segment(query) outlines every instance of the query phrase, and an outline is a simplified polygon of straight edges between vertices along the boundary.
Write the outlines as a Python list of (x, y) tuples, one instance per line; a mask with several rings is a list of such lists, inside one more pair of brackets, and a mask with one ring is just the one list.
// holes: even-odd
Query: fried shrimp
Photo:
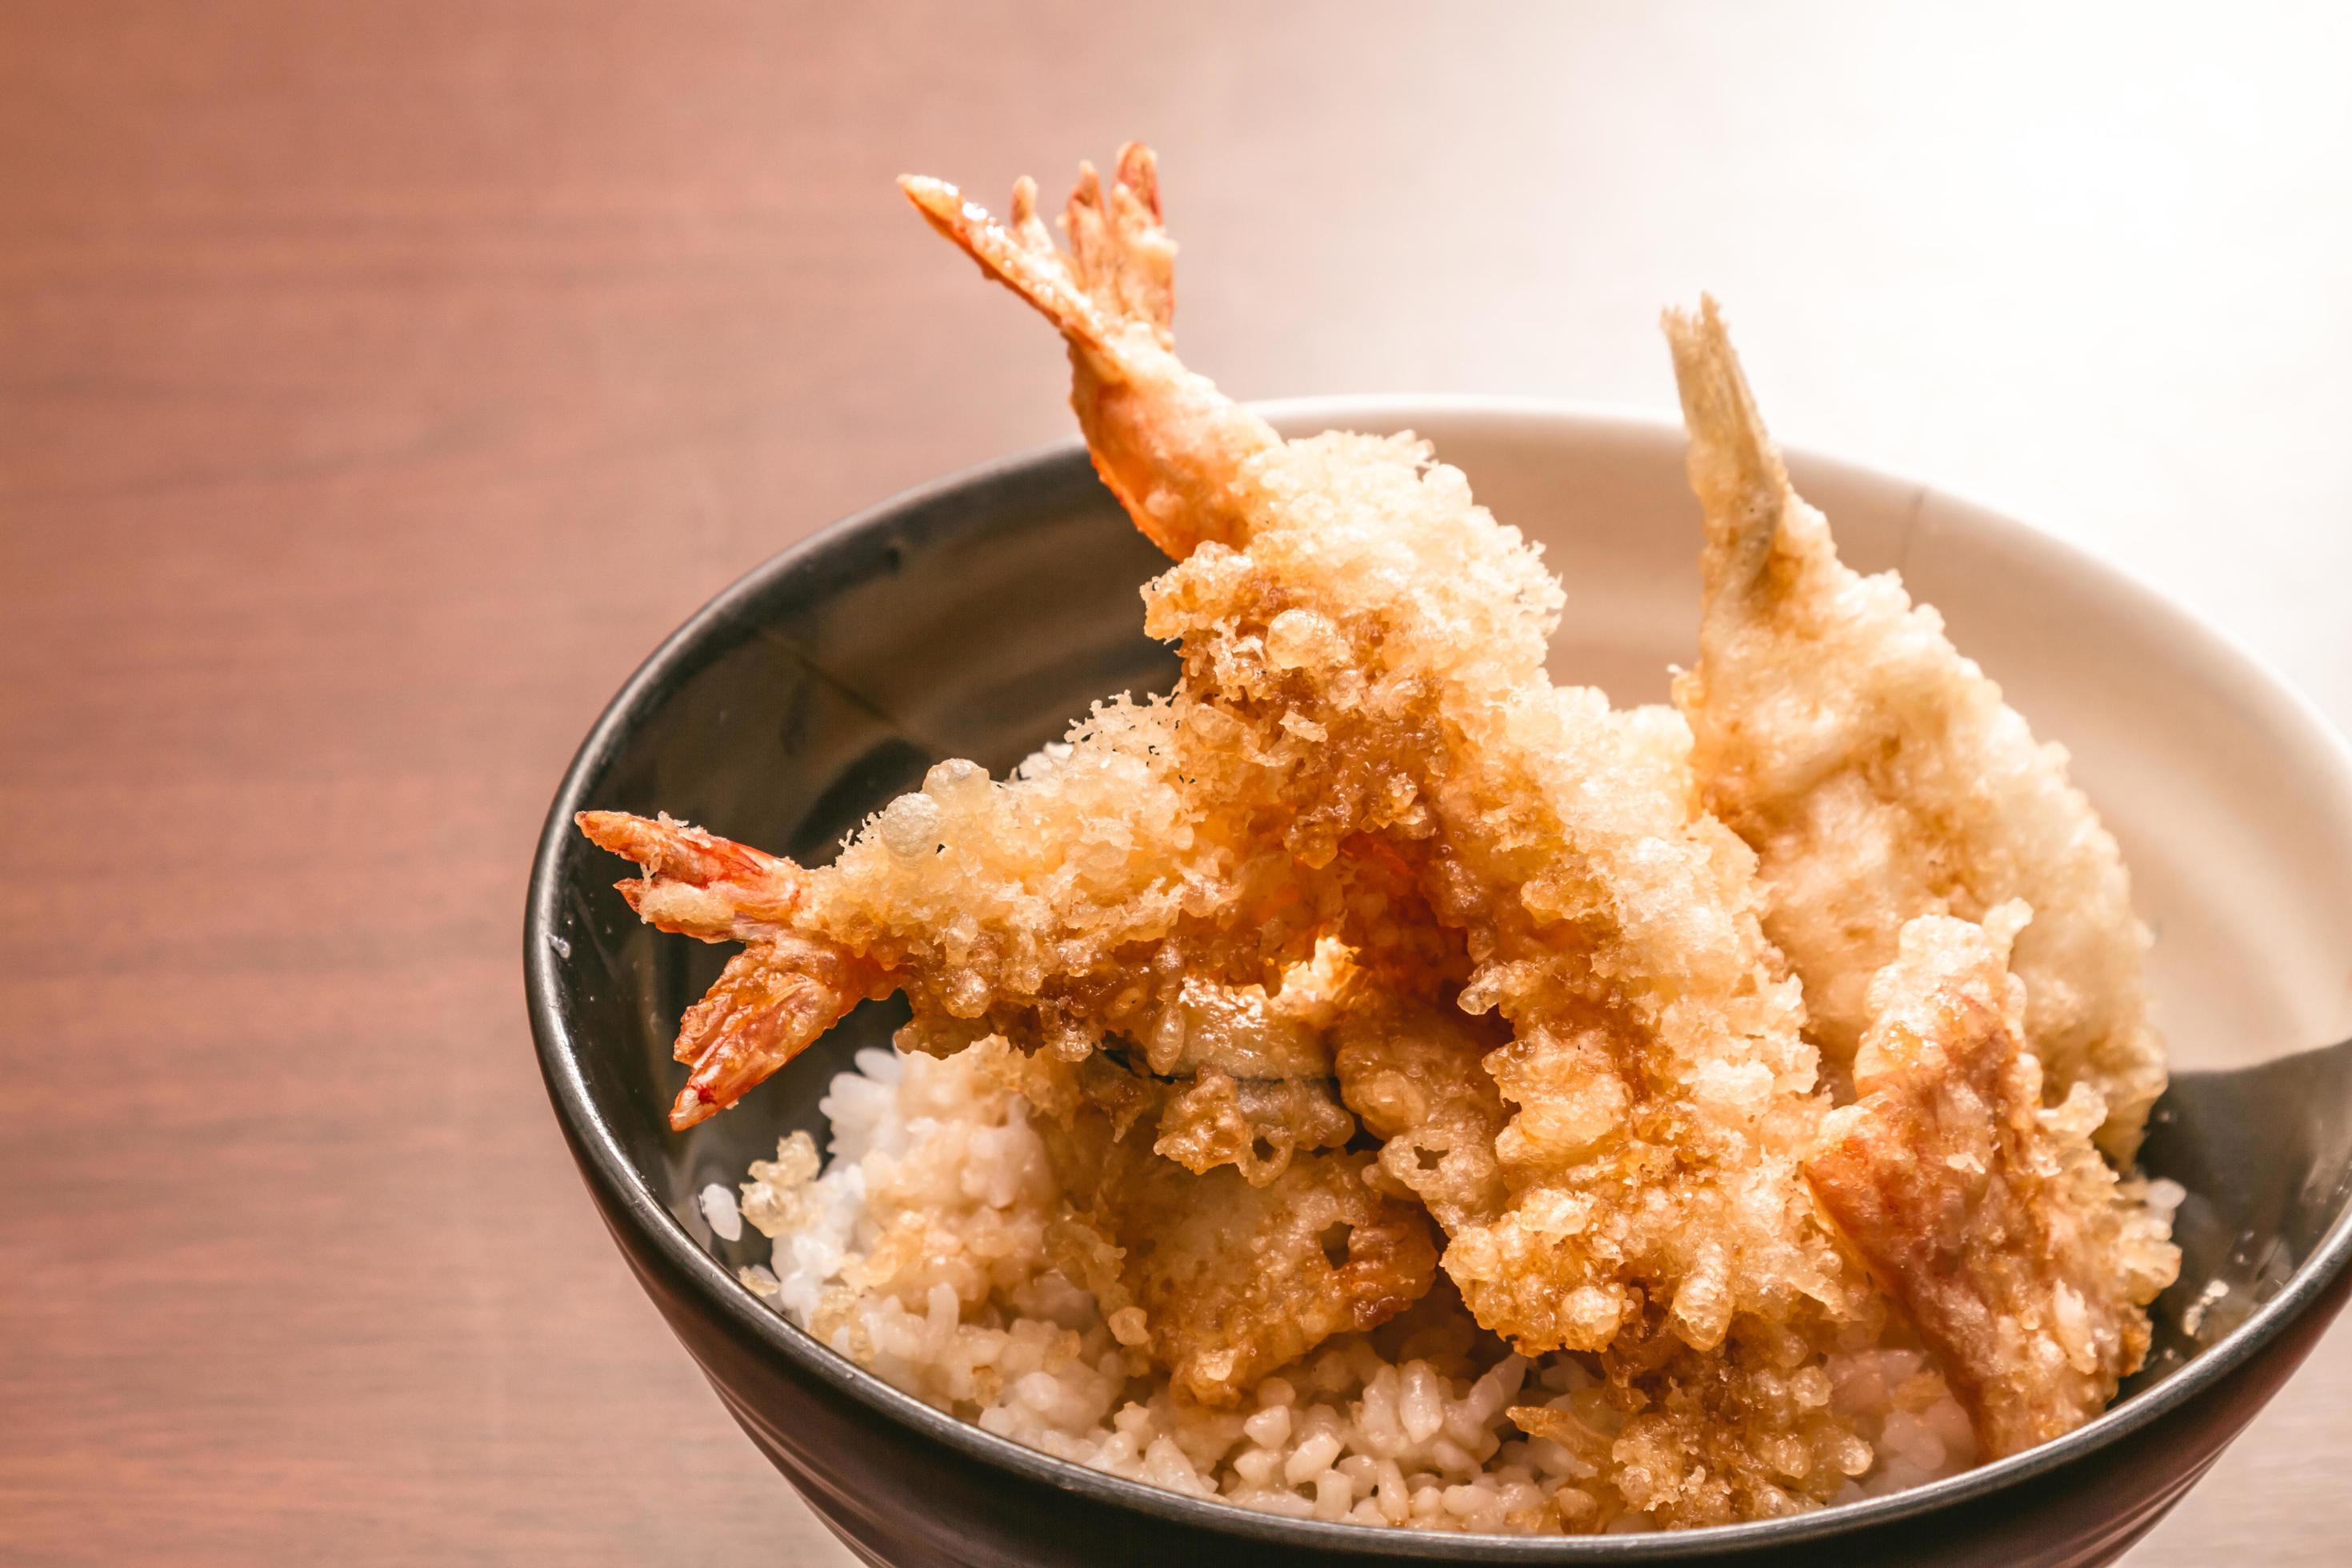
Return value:
[(2044, 1106), (2040, 1065), (2026, 1047), (2024, 990), (2002, 962), (2026, 910), (2014, 902), (1991, 910), (1982, 927), (1943, 916), (1924, 916), (1903, 926), (1897, 957), (1869, 986), (1873, 1017), (1854, 1062), (1859, 1101), (1832, 1113), (1806, 1173), (1826, 1209), (1936, 1350), (1990, 1457), (2002, 1457), (2065, 1433), (2101, 1411), (2143, 1359), (2151, 1337), (2145, 1305), (2173, 1281), (2179, 1263), (2162, 1218), (2116, 1176), (2090, 1141), (2105, 1116), (2096, 1089), (2079, 1082), (2056, 1107)]
[(2055, 1096), (2087, 1083), (2107, 1105), (2099, 1144), (2126, 1166), (2166, 1079), (2161, 1043), (2148, 1024), (2141, 963), (2148, 938), (2131, 910), (2128, 879), (2115, 840), (2067, 774), (2063, 750), (2038, 742), (1993, 682), (1952, 647), (1934, 609), (1913, 605), (1894, 574), (1863, 578), (1839, 562), (1825, 518), (1796, 495), (1763, 426), (1712, 300), (1696, 313), (1665, 317), (1690, 441), (1689, 471), (1706, 519), (1699, 660), (1675, 688), (1696, 740), (1693, 760), (1709, 807), (1756, 850), (1769, 894), (1765, 927), (1802, 978), (1813, 1037), (1835, 1062), (1852, 1058), (1866, 1022), (1870, 977), (1895, 957), (1904, 923), (1929, 912), (1976, 920), (2012, 898), (2034, 910), (2012, 961), (2027, 992), (2027, 1038)]
[[(1281, 1094), (1327, 1123), (1334, 1107), (1328, 1055), (1318, 1031), (1293, 1016), (1316, 970), (1318, 941), (1338, 932), (1365, 962), (1414, 966), (1426, 934), (1381, 921), (1397, 874), (1387, 860), (1351, 853), (1309, 868), (1233, 826), (1271, 803), (1269, 770), (1240, 758), (1221, 770), (1222, 798), (1182, 780), (1184, 699), (1168, 703), (1107, 702), (1073, 731), (1067, 749), (996, 784), (969, 762), (935, 765), (921, 792), (894, 800), (826, 867), (808, 868), (678, 824), (609, 813), (583, 813), (583, 832), (645, 869), (620, 888), (644, 918), (667, 931), (750, 944), (707, 1001), (720, 1032), (692, 1013), (677, 1046), (681, 1060), (713, 1055), (673, 1108), (672, 1125), (682, 1130), (726, 1105), (796, 1054), (863, 997), (903, 991), (914, 1010), (899, 1046), (943, 1056), (994, 1036), (1075, 1061), (1107, 1045), (1134, 1057), (1158, 1079), (1199, 1085), (1230, 1079), (1236, 1101)], [(768, 976), (809, 1006), (769, 1007)], [(743, 999), (730, 1001), (740, 967)]]

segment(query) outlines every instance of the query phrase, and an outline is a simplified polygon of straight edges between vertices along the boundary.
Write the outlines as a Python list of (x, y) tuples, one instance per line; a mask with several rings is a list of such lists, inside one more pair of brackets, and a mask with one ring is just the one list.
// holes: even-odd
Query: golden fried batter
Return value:
[(1670, 311), (1665, 320), (1691, 441), (1689, 469), (1706, 517), (1700, 656), (1674, 693), (1696, 738), (1693, 760), (1710, 807), (1757, 851), (1769, 898), (1765, 927), (1802, 979), (1813, 1037), (1835, 1061), (1851, 1058), (1865, 1025), (1869, 978), (1894, 957), (1903, 923), (1927, 912), (1974, 920), (2015, 897), (2035, 911), (2012, 963), (2028, 993), (2027, 1037), (2058, 1096), (2082, 1082), (2097, 1090), (2108, 1108), (2099, 1143), (2126, 1166), (2166, 1079), (2160, 1042), (2147, 1022), (2141, 961), (2148, 938), (2131, 910), (2128, 879), (2116, 843), (2066, 773), (2064, 751), (2038, 743), (1995, 684), (1953, 648), (1934, 609), (1913, 605), (1893, 573), (1864, 579), (1839, 563), (1825, 519), (1795, 494), (1758, 414), (1712, 300), (1695, 317)]
[(1454, 1008), (1409, 1001), (1371, 991), (1335, 1025), (1337, 1069), (1342, 1096), (1370, 1133), (1382, 1141), (1378, 1163), (1388, 1189), (1416, 1195), (1449, 1235), (1497, 1215), (1508, 1196), (1495, 1147), (1508, 1115), (1485, 1062), (1505, 1036), (1493, 1018), (1472, 1018)]
[[(1156, 1152), (1199, 1173), (1230, 1163), (1253, 1185), (1262, 1186), (1278, 1177), (1295, 1151), (1340, 1147), (1354, 1135), (1358, 1124), (1341, 1102), (1323, 1028), (1334, 1010), (1333, 991), (1349, 973), (1334, 942), (1318, 942), (1317, 959), (1292, 967), (1271, 994), (1263, 984), (1228, 985), (1188, 975), (1174, 996), (1141, 1026), (1139, 1053), (1156, 1098)], [(1125, 1052), (1112, 1052), (1131, 1075), (1139, 1069)], [(1081, 1076), (1099, 1081), (1103, 1073), (1090, 1070)]]
[(1174, 1384), (1206, 1405), (1231, 1405), (1272, 1372), (1337, 1333), (1373, 1328), (1426, 1294), (1436, 1273), (1436, 1252), (1427, 1216), (1413, 1204), (1380, 1195), (1363, 1178), (1370, 1156), (1333, 1152), (1300, 1152), (1261, 1185), (1229, 1167), (1196, 1173), (1153, 1151), (1150, 1131), (1120, 1115), (1098, 1075), (1119, 1071), (1097, 1060), (1074, 1067), (1043, 1058), (1006, 1067), (1040, 1114), (1037, 1124), (1070, 1208), (1067, 1220), (1050, 1239), (1063, 1271), (1091, 1289), (1114, 1333), (1169, 1372)]
[[(1883, 1317), (1832, 1325), (1808, 1314), (1798, 1323), (1773, 1325), (1745, 1319), (1721, 1346), (1696, 1352), (1654, 1321), (1626, 1335), (1602, 1358), (1601, 1377), (1576, 1394), (1509, 1412), (1522, 1430), (1559, 1443), (1607, 1475), (1622, 1501), (1671, 1528), (1691, 1528), (1785, 1515), (1828, 1502), (1869, 1468), (1874, 1454), (1863, 1420), (1837, 1406), (1828, 1357), (1833, 1348), (1865, 1349), (1877, 1342)], [(1930, 1371), (1912, 1396), (1922, 1409), (1944, 1397), (1944, 1384)]]
[(1991, 911), (1983, 928), (1948, 917), (1924, 916), (1903, 926), (1897, 959), (1871, 984), (1872, 1021), (1854, 1061), (1860, 1100), (1833, 1113), (1806, 1172), (1824, 1207), (1935, 1349), (1990, 1457), (2008, 1455), (2064, 1433), (2105, 1409), (2122, 1376), (2138, 1368), (2150, 1339), (2144, 1306), (2174, 1279), (2179, 1261), (2161, 1219), (2119, 1183), (2088, 1137), (2104, 1118), (2096, 1089), (2080, 1084), (2055, 1108), (2043, 1107), (2040, 1065), (2024, 1045), (2024, 990), (2003, 965), (2024, 907), (2013, 903)]
[(1334, 1086), (1327, 1079), (1240, 1079), (1211, 1068), (1191, 1080), (1175, 1080), (1171, 1086), (1155, 1128), (1154, 1152), (1200, 1174), (1230, 1164), (1253, 1186), (1262, 1186), (1277, 1178), (1297, 1151), (1343, 1147), (1354, 1133), (1357, 1123), (1335, 1096)]

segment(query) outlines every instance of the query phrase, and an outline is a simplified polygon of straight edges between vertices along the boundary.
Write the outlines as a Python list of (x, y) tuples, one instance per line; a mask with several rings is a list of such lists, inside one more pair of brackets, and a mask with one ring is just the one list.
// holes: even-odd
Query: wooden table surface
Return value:
[[(1937, 478), (2089, 543), (2211, 615), (2352, 721), (2352, 663), (2337, 601), (2351, 576), (2352, 129), (2340, 20), (2114, 17), (1745, 6), (1426, 14), (1341, 7), (682, 4), (16, 2), (0, 8), (0, 794), (12, 861), (0, 924), (0, 1559), (43, 1561), (846, 1562), (727, 1418), (629, 1279), (571, 1173), (530, 1058), (518, 936), (531, 837), (562, 765), (601, 703), (667, 627), (750, 564), (849, 509), (1065, 430), (1061, 359), (1039, 327), (925, 232), (889, 186), (901, 169), (940, 172), (990, 195), (1140, 135), (1163, 150), (1192, 360), (1244, 396), (1353, 390), (1488, 390), (1668, 405), (1656, 310), (1706, 285), (1727, 300), (1777, 426), (1791, 438)], [(2347, 1325), (2132, 1563), (2340, 1563), (2352, 1522), (2352, 1325)]]

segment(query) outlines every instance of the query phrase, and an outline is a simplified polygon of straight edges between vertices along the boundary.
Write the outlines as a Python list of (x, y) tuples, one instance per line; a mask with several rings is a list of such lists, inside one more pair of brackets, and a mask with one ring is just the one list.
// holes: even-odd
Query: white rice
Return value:
[[(1480, 1532), (1651, 1530), (1649, 1516), (1623, 1510), (1603, 1478), (1557, 1443), (1524, 1436), (1505, 1414), (1511, 1405), (1544, 1404), (1590, 1414), (1596, 1375), (1573, 1354), (1530, 1363), (1488, 1337), (1391, 1361), (1364, 1334), (1341, 1335), (1262, 1384), (1238, 1409), (1216, 1412), (1171, 1396), (1164, 1376), (1138, 1378), (1091, 1297), (1045, 1263), (1045, 1234), (1060, 1196), (1024, 1101), (992, 1078), (974, 1052), (945, 1059), (867, 1049), (819, 1104), (831, 1124), (831, 1159), (821, 1173), (813, 1140), (798, 1132), (753, 1167), (740, 1207), (715, 1185), (702, 1198), (715, 1232), (746, 1218), (773, 1240), (772, 1268), (745, 1268), (742, 1281), (825, 1344), (932, 1405), (1063, 1459), (1184, 1493), (1299, 1518)], [(1975, 1447), (1966, 1413), (1947, 1394), (1919, 1412), (1900, 1408), (1894, 1392), (1923, 1368), (1918, 1352), (1891, 1349), (1829, 1358), (1822, 1397), (1859, 1419), (1874, 1458), (1834, 1501), (1898, 1490), (1969, 1467)]]

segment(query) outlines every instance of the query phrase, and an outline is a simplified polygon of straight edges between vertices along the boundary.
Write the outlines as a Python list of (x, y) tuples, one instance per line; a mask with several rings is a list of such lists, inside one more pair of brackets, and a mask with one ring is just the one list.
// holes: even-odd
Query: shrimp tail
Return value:
[(1697, 313), (1669, 309), (1663, 317), (1689, 437), (1688, 475), (1706, 518), (1707, 543), (1704, 568), (1709, 615), (1719, 602), (1728, 607), (1762, 582), (1789, 508), (1797, 501), (1781, 457), (1766, 431), (1715, 299), (1703, 294)]
[(692, 1065), (688, 1083), (673, 1101), (668, 1119), (673, 1131), (684, 1131), (730, 1107), (819, 1038), (875, 989), (876, 970), (836, 947), (786, 936), (749, 946), (733, 957), (704, 996), (682, 1017), (675, 1055)]
[(578, 813), (575, 822), (592, 843), (640, 865), (643, 876), (615, 884), (635, 912), (657, 929), (709, 942), (769, 940), (791, 929), (807, 873), (795, 863), (661, 816), (652, 820), (619, 811)]
[(692, 1069), (668, 1116), (673, 1130), (683, 1131), (727, 1108), (820, 1037), (861, 1000), (891, 988), (880, 965), (795, 924), (808, 873), (795, 863), (661, 816), (654, 820), (617, 812), (583, 812), (575, 819), (584, 835), (603, 848), (638, 863), (644, 874), (616, 885), (634, 910), (659, 930), (710, 941), (745, 942), (704, 996), (682, 1017), (674, 1055)]
[[(1121, 323), (1149, 329), (1159, 348), (1172, 349), (1174, 243), (1164, 227), (1154, 153), (1140, 143), (1128, 143), (1119, 150), (1111, 184), (1106, 190), (1092, 165), (1081, 163), (1079, 177), (1066, 205), (1063, 222), (1071, 245), (1072, 268), (1080, 284)], [(1040, 238), (1045, 230), (1031, 218)]]
[(899, 186), (935, 229), (964, 250), (989, 278), (1012, 289), (1055, 324), (1075, 349), (1107, 355), (1111, 326), (1076, 278), (1068, 259), (1056, 247), (1035, 216), (1034, 182), (1024, 176), (1014, 187), (1010, 223), (1002, 223), (948, 182), (925, 176), (903, 175)]
[(1055, 324), (1069, 345), (1073, 366), (1072, 401), (1098, 474), (1147, 538), (1179, 560), (1202, 542), (1244, 542), (1255, 493), (1243, 469), (1250, 458), (1280, 443), (1270, 426), (1178, 362), (1172, 348), (1174, 244), (1164, 228), (1156, 162), (1150, 149), (1132, 142), (1121, 149), (1108, 186), (1090, 164), (1083, 164), (1062, 218), (1070, 248), (1059, 249), (1036, 213), (1035, 186), (1025, 177), (1015, 184), (1008, 218), (1002, 223), (944, 180), (902, 175), (899, 185), (932, 226)]

